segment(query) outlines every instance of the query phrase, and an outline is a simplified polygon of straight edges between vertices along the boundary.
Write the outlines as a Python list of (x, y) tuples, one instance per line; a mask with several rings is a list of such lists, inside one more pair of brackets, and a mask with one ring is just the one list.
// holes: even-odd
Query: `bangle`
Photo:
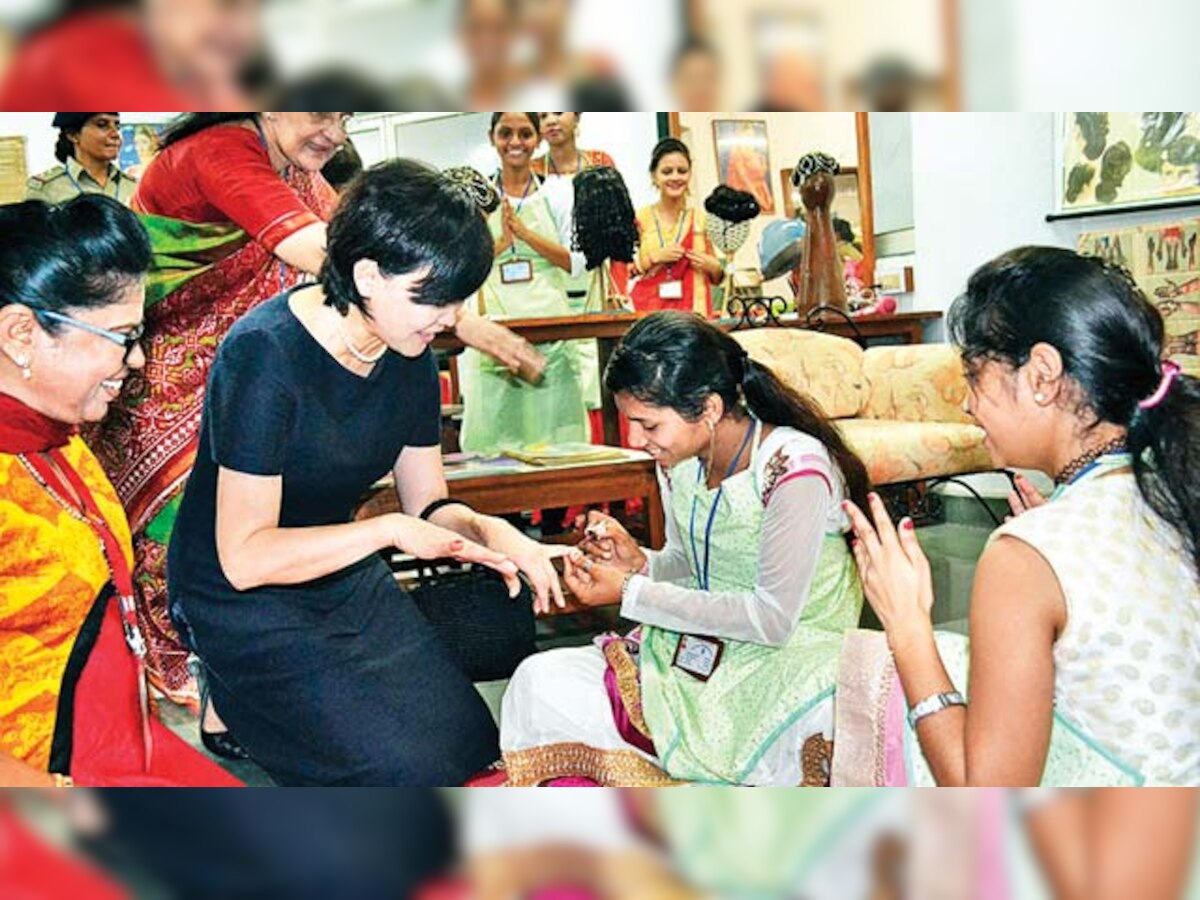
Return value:
[(73, 788), (74, 784), (73, 780), (70, 776), (59, 773), (52, 773), (54, 781), (54, 788)]
[(461, 505), (471, 509), (464, 501), (448, 498), (443, 498), (432, 502), (418, 515), (421, 520), (428, 521), (432, 515), (444, 507), (452, 505)]
[(922, 700), (911, 708), (907, 717), (909, 726), (914, 729), (920, 720), (954, 706), (966, 707), (967, 703), (961, 693), (957, 691), (948, 692), (935, 694)]

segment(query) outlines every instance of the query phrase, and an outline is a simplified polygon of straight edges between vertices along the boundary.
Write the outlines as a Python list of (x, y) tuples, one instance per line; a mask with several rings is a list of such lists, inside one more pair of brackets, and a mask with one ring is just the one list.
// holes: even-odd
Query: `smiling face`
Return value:
[(264, 122), (264, 131), (276, 150), (291, 164), (307, 172), (319, 172), (330, 160), (347, 140), (346, 123), (349, 112), (272, 112), (263, 114)]
[(527, 114), (520, 112), (504, 112), (493, 129), (491, 135), (493, 145), (504, 167), (511, 170), (520, 170), (528, 167), (540, 139), (539, 131)]
[(365, 308), (372, 318), (365, 323), (367, 328), (394, 351), (411, 358), (419, 357), (440, 333), (454, 328), (462, 308), (462, 301), (440, 306), (413, 302), (412, 297), (428, 270), (393, 276), (384, 275), (373, 260), (360, 260), (355, 267), (356, 286), (365, 299)]
[[(56, 333), (52, 334), (43, 329), (29, 312), (28, 342), (31, 377), (26, 384), (32, 393), (30, 405), (56, 421), (74, 425), (101, 421), (107, 413), (110, 405), (119, 395), (130, 369), (140, 369), (146, 362), (141, 346), (134, 347), (126, 362), (124, 347), (104, 337), (67, 324), (58, 324)], [(113, 304), (97, 309), (65, 310), (64, 315), (109, 331), (128, 334), (141, 324), (144, 312), (144, 280), (130, 280), (116, 290)]]
[(696, 456), (708, 448), (711, 437), (710, 432), (702, 419), (694, 422), (688, 421), (673, 409), (646, 403), (623, 391), (615, 396), (615, 401), (619, 410), (629, 421), (629, 441), (631, 447), (648, 453), (665, 469), (670, 469), (679, 463)]
[(653, 184), (660, 192), (664, 199), (680, 199), (686, 195), (690, 183), (691, 165), (686, 156), (678, 152), (664, 154), (652, 174)]
[(99, 113), (88, 118), (78, 133), (69, 138), (76, 148), (75, 157), (81, 161), (86, 158), (112, 162), (118, 157), (121, 147), (120, 118), (109, 113)]
[(542, 135), (550, 146), (556, 147), (573, 142), (575, 138), (578, 125), (578, 114), (574, 112), (543, 112), (541, 121), (542, 125)]

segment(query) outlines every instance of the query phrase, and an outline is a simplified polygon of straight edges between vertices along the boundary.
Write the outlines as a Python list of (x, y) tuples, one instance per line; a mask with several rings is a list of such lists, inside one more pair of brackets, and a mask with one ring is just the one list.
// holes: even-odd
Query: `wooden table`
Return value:
[[(538, 509), (592, 504), (636, 498), (645, 498), (649, 542), (652, 549), (660, 549), (665, 541), (664, 513), (653, 460), (644, 453), (625, 451), (625, 459), (574, 465), (537, 466), (506, 460), (503, 465), (475, 464), (447, 467), (446, 475), (450, 496), (466, 503), (479, 512), (496, 515)], [(359, 519), (399, 511), (399, 501), (392, 481), (389, 476), (374, 486), (356, 514)]]
[[(498, 320), (505, 326), (535, 344), (574, 339), (596, 339), (599, 347), (599, 366), (602, 374), (618, 341), (646, 313), (595, 313), (578, 316), (565, 317)], [(924, 325), (942, 318), (941, 312), (916, 312), (856, 318), (853, 327), (841, 317), (829, 316), (822, 326), (824, 332), (852, 339), (860, 336), (865, 340), (898, 338), (904, 343), (922, 343)], [(615, 403), (607, 390), (602, 390), (604, 433), (605, 443), (613, 447), (620, 444), (619, 423)], [(440, 335), (433, 346), (451, 352), (463, 349), (463, 345), (453, 333)], [(811, 328), (802, 316), (782, 316), (777, 324), (764, 327)], [(728, 331), (736, 330), (740, 320), (724, 319), (714, 323)]]

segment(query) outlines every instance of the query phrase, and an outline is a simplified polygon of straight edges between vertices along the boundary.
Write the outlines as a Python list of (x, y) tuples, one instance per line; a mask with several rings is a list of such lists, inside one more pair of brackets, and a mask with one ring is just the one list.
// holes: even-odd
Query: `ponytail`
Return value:
[(745, 349), (725, 332), (696, 315), (677, 311), (660, 311), (644, 317), (630, 329), (612, 355), (604, 375), (605, 386), (614, 394), (627, 393), (645, 403), (674, 410), (686, 420), (695, 422), (702, 416), (706, 404), (713, 393), (720, 397), (726, 410), (736, 409), (744, 402), (749, 413), (766, 424), (793, 428), (822, 442), (841, 475), (849, 498), (864, 509), (870, 484), (866, 468), (831, 422), (812, 401), (785, 385), (771, 370), (750, 359)]
[(748, 410), (757, 419), (768, 424), (793, 428), (818, 440), (823, 444), (843, 477), (848, 498), (863, 510), (868, 508), (867, 495), (871, 488), (869, 477), (864, 463), (848, 445), (838, 430), (813, 401), (784, 384), (773, 371), (752, 359), (742, 350), (742, 376), (741, 386)]
[(1134, 471), (1141, 494), (1151, 508), (1182, 534), (1200, 578), (1200, 379), (1180, 374), (1168, 385), (1161, 400), (1148, 408), (1137, 408), (1129, 425), (1127, 444), (1132, 457)]

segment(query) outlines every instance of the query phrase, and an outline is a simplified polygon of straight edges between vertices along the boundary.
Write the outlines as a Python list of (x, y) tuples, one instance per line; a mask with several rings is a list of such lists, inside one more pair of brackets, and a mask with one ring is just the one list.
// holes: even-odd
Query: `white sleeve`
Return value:
[(645, 551), (649, 561), (650, 576), (654, 581), (678, 584), (687, 584), (692, 576), (687, 553), (676, 523), (671, 513), (671, 489), (669, 483), (660, 470), (658, 474), (659, 489), (665, 514), (665, 543), (663, 549), (658, 551)]
[(708, 592), (688, 589), (658, 580), (658, 570), (652, 565), (653, 580), (639, 575), (631, 579), (620, 614), (627, 619), (678, 632), (719, 637), (777, 647), (788, 642), (807, 604), (829, 518), (830, 489), (825, 478), (814, 473), (788, 479), (771, 493), (764, 513), (757, 585), (750, 592)]
[(558, 241), (570, 254), (571, 266), (570, 277), (579, 279), (586, 271), (586, 258), (582, 252), (572, 250), (573, 228), (573, 207), (574, 203), (573, 184), (569, 179), (555, 178), (546, 181), (543, 187), (557, 228)]

